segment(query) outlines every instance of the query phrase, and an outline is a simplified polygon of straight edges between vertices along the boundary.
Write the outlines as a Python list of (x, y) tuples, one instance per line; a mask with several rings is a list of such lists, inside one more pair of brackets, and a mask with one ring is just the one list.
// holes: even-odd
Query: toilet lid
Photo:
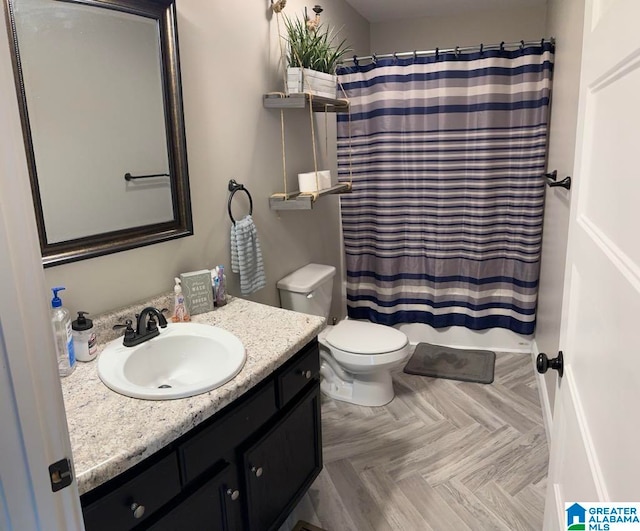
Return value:
[(386, 353), (402, 349), (407, 343), (407, 338), (405, 334), (391, 327), (368, 322), (345, 320), (334, 326), (330, 332), (326, 335), (326, 340), (329, 345), (346, 352), (369, 355)]

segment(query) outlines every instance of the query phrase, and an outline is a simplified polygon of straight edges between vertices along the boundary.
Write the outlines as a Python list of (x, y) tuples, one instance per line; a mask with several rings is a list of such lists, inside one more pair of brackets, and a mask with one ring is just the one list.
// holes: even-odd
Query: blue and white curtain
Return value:
[(400, 323), (424, 323), (437, 327), (459, 325), (474, 329), (501, 327), (526, 335), (534, 332), (543, 218), (547, 132), (554, 45), (543, 41), (540, 45), (511, 50), (487, 50), (483, 52), (380, 60), (375, 64), (349, 66), (339, 70), (339, 79), (351, 103), (350, 114), (338, 115), (338, 162), (341, 182), (353, 178), (353, 192), (340, 198), (346, 256), (348, 316), (389, 325)]

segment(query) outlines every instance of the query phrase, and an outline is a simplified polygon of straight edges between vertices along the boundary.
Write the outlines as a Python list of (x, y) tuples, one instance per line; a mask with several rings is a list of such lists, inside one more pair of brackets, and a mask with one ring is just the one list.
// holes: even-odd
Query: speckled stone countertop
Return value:
[[(236, 335), (246, 348), (247, 359), (241, 371), (233, 380), (214, 390), (194, 397), (174, 400), (154, 401), (129, 398), (108, 389), (99, 379), (96, 360), (86, 363), (80, 362), (72, 375), (61, 380), (73, 455), (74, 466), (80, 495), (114, 477), (162, 448), (230, 403), (269, 375), (318, 334), (324, 325), (324, 319), (234, 298), (228, 304), (209, 313), (194, 316), (192, 321), (218, 326)], [(106, 343), (123, 333), (110, 331), (112, 325), (131, 317), (146, 305), (171, 308), (171, 297), (166, 296), (95, 318), (94, 324), (98, 336), (100, 353)]]

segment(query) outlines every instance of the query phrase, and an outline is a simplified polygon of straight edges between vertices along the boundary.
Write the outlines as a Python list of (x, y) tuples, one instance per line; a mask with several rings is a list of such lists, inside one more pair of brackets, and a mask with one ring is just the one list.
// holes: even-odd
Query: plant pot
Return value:
[(287, 90), (289, 94), (302, 93), (307, 93), (328, 98), (336, 98), (337, 76), (320, 72), (305, 68), (295, 67), (287, 67)]

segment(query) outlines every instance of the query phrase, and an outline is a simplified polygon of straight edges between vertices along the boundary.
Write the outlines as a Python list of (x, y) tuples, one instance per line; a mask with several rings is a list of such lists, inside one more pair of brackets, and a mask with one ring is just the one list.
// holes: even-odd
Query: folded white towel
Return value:
[(266, 285), (266, 281), (262, 257), (256, 227), (250, 214), (243, 218), (231, 226), (231, 270), (235, 273), (240, 273), (240, 285), (241, 293), (245, 295), (250, 294), (262, 288)]

